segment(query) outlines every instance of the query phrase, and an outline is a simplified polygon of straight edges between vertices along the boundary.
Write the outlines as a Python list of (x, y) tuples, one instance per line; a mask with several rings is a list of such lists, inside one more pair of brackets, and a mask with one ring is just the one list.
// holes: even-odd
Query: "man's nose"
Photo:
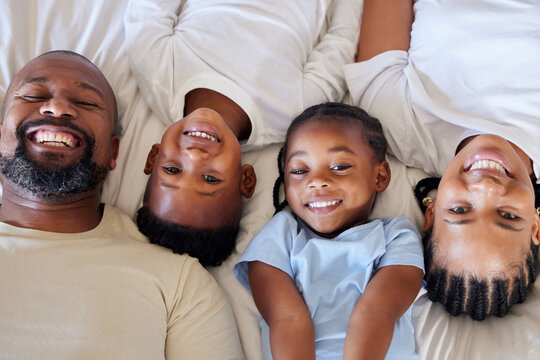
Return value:
[(66, 98), (52, 98), (42, 104), (40, 108), (40, 114), (44, 116), (50, 116), (58, 118), (72, 118), (76, 117), (77, 113), (70, 102)]

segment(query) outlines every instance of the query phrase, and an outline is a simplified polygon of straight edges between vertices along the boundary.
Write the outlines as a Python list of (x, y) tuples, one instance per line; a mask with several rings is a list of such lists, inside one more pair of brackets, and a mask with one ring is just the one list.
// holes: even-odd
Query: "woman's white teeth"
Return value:
[(493, 169), (505, 174), (506, 174), (506, 169), (497, 162), (492, 160), (480, 160), (473, 163), (469, 170), (480, 169)]
[(214, 142), (219, 142), (217, 138), (211, 135), (204, 132), (196, 131), (191, 131), (187, 132), (187, 134), (188, 136), (199, 137), (210, 140)]
[(338, 200), (335, 200), (331, 201), (314, 202), (308, 203), (309, 208), (310, 207), (316, 208), (320, 208), (337, 205), (339, 202)]
[(72, 138), (67, 136), (60, 133), (44, 132), (40, 132), (36, 134), (36, 141), (39, 143), (55, 146), (64, 147), (74, 147), (74, 143)]

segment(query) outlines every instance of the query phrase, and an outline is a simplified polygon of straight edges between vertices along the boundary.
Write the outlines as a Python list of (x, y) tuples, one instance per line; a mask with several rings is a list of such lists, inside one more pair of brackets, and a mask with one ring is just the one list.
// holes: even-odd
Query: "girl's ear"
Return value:
[(253, 167), (249, 164), (244, 164), (242, 167), (242, 176), (240, 188), (242, 195), (246, 198), (251, 198), (254, 192), (256, 185), (257, 180), (256, 178), (256, 174)]
[(391, 170), (388, 162), (387, 161), (383, 161), (377, 165), (377, 172), (375, 189), (378, 192), (384, 191), (388, 186), (391, 178)]
[(160, 144), (154, 144), (148, 154), (144, 169), (144, 173), (147, 175), (151, 174), (158, 154), (159, 152)]
[(436, 199), (437, 198), (433, 198), (431, 202), (428, 204), (426, 208), (424, 221), (422, 229), (423, 233), (427, 233), (428, 232), (432, 229), (434, 221), (434, 214), (433, 209)]

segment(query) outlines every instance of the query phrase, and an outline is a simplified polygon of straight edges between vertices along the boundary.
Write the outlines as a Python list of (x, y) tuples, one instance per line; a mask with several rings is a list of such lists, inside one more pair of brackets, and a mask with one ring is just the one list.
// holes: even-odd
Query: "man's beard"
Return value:
[[(22, 124), (17, 130), (18, 145), (13, 156), (4, 156), (0, 154), (0, 170), (5, 178), (20, 188), (28, 191), (30, 195), (43, 199), (49, 199), (55, 201), (77, 198), (77, 195), (84, 194), (95, 189), (106, 177), (108, 170), (105, 166), (99, 166), (92, 161), (94, 149), (95, 140), (77, 126), (68, 121), (56, 122), (45, 119)], [(83, 157), (80, 162), (71, 165), (50, 167), (44, 166), (31, 159), (26, 152), (24, 143), (26, 130), (30, 127), (45, 124), (58, 125), (71, 128), (83, 135), (86, 143), (86, 149)], [(54, 152), (50, 153), (51, 157), (55, 156)]]

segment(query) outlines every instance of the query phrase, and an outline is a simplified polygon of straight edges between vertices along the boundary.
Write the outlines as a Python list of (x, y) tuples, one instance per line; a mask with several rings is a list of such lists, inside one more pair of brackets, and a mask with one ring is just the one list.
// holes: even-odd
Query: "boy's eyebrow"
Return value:
[[(218, 189), (216, 190), (211, 192), (207, 192), (195, 190), (195, 193), (201, 195), (201, 196), (212, 197), (214, 196), (223, 190), (224, 189)], [(176, 185), (168, 183), (160, 179), (160, 185), (167, 188), (177, 189), (180, 187)]]
[[(330, 153), (345, 152), (353, 154), (356, 154), (353, 150), (346, 146), (339, 146), (337, 147), (331, 148), (327, 151)], [(287, 162), (291, 159), (295, 157), (307, 155), (305, 151), (297, 151), (290, 154), (286, 161)]]
[[(103, 100), (104, 100), (104, 96), (101, 90), (98, 88), (88, 83), (84, 82), (80, 82), (76, 84), (80, 88), (89, 90), (93, 92), (97, 95)], [(36, 83), (43, 84), (48, 83), (49, 79), (45, 77), (37, 76), (39, 77), (31, 77), (25, 78), (24, 83), (27, 84)]]

